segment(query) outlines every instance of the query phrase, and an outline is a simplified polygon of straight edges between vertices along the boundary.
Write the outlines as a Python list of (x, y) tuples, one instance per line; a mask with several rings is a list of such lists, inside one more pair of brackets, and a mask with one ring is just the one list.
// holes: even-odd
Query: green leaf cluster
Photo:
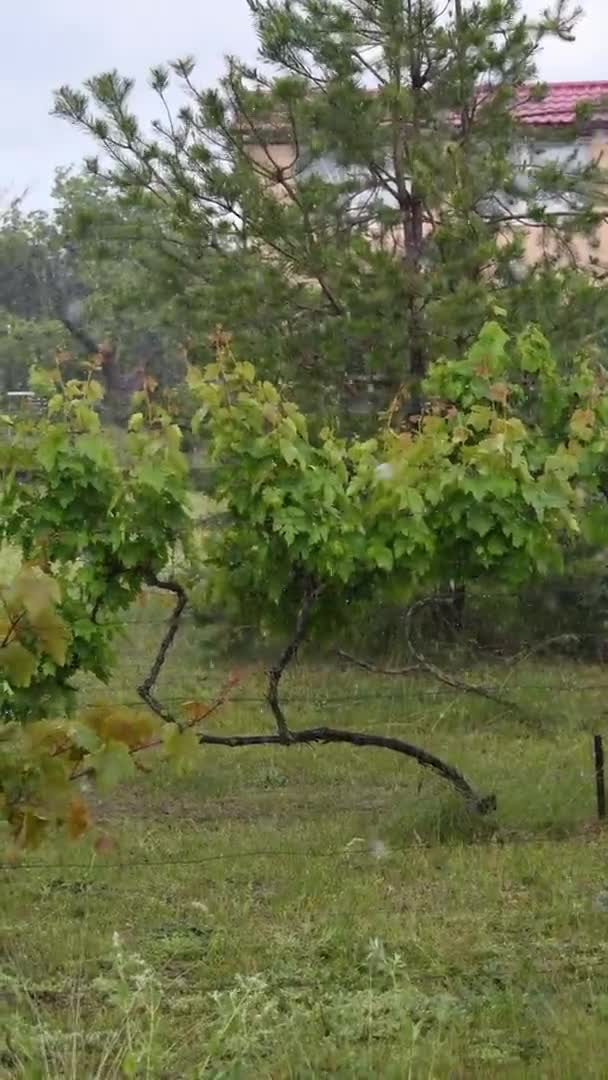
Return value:
[(302, 412), (269, 381), (257, 379), (252, 365), (237, 361), (225, 346), (214, 364), (190, 372), (189, 383), (199, 404), (196, 427), (204, 428), (215, 469), (213, 495), (229, 514), (228, 527), (207, 537), (208, 602), (229, 607), (263, 624), (270, 619), (292, 621), (303, 596), (315, 592), (317, 628), (347, 619), (348, 603), (385, 592), (403, 597), (423, 588), (432, 589), (452, 578), (467, 582), (487, 575), (512, 582), (559, 569), (565, 551), (581, 531), (597, 485), (594, 478), (605, 455), (606, 411), (598, 384), (584, 361), (574, 363), (571, 379), (559, 377), (547, 341), (533, 325), (512, 341), (497, 321), (489, 322), (461, 361), (442, 360), (432, 366), (424, 388), (431, 404), (412, 429), (386, 425), (374, 439), (344, 438), (328, 427), (314, 432)]
[(186, 463), (180, 448), (181, 436), (171, 417), (151, 401), (145, 390), (145, 424), (128, 436), (125, 456), (121, 458), (101, 426), (98, 407), (103, 392), (93, 364), (84, 380), (64, 379), (59, 365), (53, 372), (33, 371), (33, 383), (48, 399), (45, 416), (16, 423), (1, 448), (0, 539), (18, 547), (25, 561), (52, 573), (62, 596), (57, 611), (70, 631), (64, 654), (48, 650), (28, 675), (27, 692), (15, 686), (13, 695), (0, 705), (1, 716), (45, 716), (53, 703), (65, 707), (73, 697), (74, 675), (84, 671), (108, 680), (117, 630), (117, 616), (129, 606), (147, 580), (161, 572), (175, 546), (191, 527), (187, 506)]

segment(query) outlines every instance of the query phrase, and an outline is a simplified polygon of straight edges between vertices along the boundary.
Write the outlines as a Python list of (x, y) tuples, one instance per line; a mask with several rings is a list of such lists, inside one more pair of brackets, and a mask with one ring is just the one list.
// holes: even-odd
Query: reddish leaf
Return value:
[(79, 796), (72, 797), (66, 818), (66, 825), (70, 836), (74, 839), (78, 838), (90, 828), (91, 821), (88, 807)]
[(193, 701), (184, 702), (184, 711), (189, 724), (193, 725), (202, 721), (209, 712), (209, 708), (207, 704), (203, 702)]
[(103, 833), (99, 835), (95, 841), (94, 848), (97, 854), (107, 854), (113, 851), (114, 845), (110, 835)]

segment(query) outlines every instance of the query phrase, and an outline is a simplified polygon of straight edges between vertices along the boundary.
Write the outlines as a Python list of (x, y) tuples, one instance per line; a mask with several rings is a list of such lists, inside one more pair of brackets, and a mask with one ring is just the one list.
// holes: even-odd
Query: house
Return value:
[[(539, 164), (549, 161), (566, 164), (571, 161), (574, 149), (577, 165), (583, 166), (595, 160), (608, 168), (608, 81), (582, 81), (578, 82), (557, 82), (549, 84), (547, 94), (542, 100), (534, 101), (528, 97), (517, 109), (517, 116), (530, 132), (531, 160)], [(597, 231), (597, 247), (592, 254), (600, 264), (608, 269), (608, 221), (604, 221)], [(534, 262), (542, 246), (542, 232), (531, 230), (527, 234), (526, 247), (528, 258)], [(577, 120), (577, 109), (587, 105), (597, 106), (591, 117), (584, 123), (579, 123), (573, 138), (573, 127)], [(586, 241), (580, 237), (572, 242), (576, 256), (583, 262), (587, 254), (585, 250)], [(560, 207), (548, 205), (547, 209), (559, 212)], [(597, 107), (605, 102), (606, 110)]]
[[(603, 81), (557, 82), (548, 84), (542, 97), (523, 87), (514, 111), (526, 134), (525, 143), (518, 149), (518, 164), (523, 170), (554, 163), (565, 168), (581, 167), (595, 161), (608, 167), (608, 80)], [(302, 151), (295, 152), (288, 125), (275, 116), (264, 130), (264, 144), (251, 141), (247, 152), (275, 188), (278, 198), (289, 198), (288, 187), (283, 181), (296, 174), (303, 176), (309, 171), (327, 180), (343, 179), (346, 171), (331, 154), (315, 158), (309, 165), (302, 161)], [(586, 238), (580, 237), (573, 240), (572, 249), (578, 261), (585, 262), (589, 257), (608, 270), (608, 218), (599, 228), (593, 249)], [(547, 241), (542, 228), (529, 225), (525, 237), (526, 259), (533, 261), (537, 259)], [(545, 210), (558, 214), (564, 210), (559, 198), (545, 200)], [(580, 108), (590, 106), (588, 119), (581, 119)], [(276, 175), (284, 178), (277, 183)]]

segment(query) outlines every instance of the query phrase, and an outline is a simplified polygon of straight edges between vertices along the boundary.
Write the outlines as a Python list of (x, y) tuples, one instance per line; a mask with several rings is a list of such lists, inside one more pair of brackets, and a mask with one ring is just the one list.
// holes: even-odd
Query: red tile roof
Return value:
[(595, 114), (593, 120), (608, 125), (608, 81), (587, 81), (585, 82), (561, 82), (549, 83), (545, 97), (539, 101), (531, 99), (528, 93), (522, 89), (525, 98), (516, 108), (517, 114), (523, 123), (533, 125), (549, 125), (553, 126), (572, 124), (576, 119), (576, 106), (585, 103), (606, 103), (606, 108)]

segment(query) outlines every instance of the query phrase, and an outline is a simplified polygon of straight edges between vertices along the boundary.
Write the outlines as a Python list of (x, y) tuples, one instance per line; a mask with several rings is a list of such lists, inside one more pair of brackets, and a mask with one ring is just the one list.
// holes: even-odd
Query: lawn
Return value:
[[(598, 667), (552, 662), (522, 664), (511, 674), (507, 692), (523, 707), (515, 712), (420, 677), (395, 680), (304, 660), (285, 682), (286, 709), (294, 726), (326, 723), (399, 735), (443, 755), (484, 792), (496, 792), (499, 810), (486, 820), (470, 812), (445, 783), (389, 751), (346, 747), (205, 749), (195, 773), (180, 779), (161, 766), (96, 807), (114, 845), (104, 854), (92, 854), (90, 844), (50, 845), (28, 855), (24, 864), (2, 869), (2, 1077), (293, 1078), (335, 1076), (347, 1078), (606, 1077), (608, 1057), (608, 922), (606, 836), (596, 824), (590, 732), (601, 729), (608, 676)], [(166, 699), (211, 697), (225, 674), (211, 666), (205, 637), (190, 620), (163, 674), (160, 690)], [(121, 701), (131, 700), (161, 622), (155, 607), (134, 613), (120, 669), (109, 693)], [(215, 717), (212, 730), (246, 732), (268, 728), (260, 665), (246, 665), (234, 701)], [(100, 689), (87, 685), (84, 701), (94, 701)]]

